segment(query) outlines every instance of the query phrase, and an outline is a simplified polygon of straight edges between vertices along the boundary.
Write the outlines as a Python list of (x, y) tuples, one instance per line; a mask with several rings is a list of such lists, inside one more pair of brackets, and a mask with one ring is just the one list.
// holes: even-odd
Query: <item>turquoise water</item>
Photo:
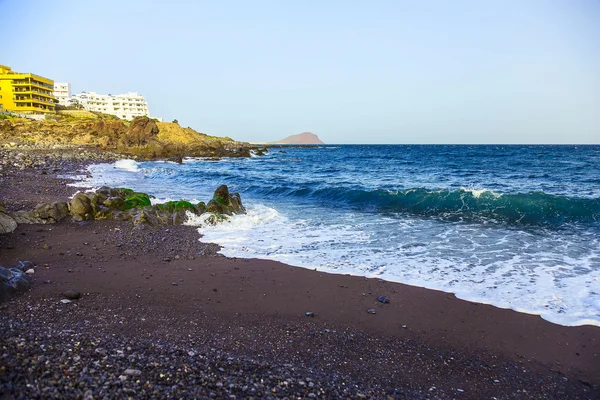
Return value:
[(203, 227), (200, 218), (188, 221), (198, 226), (204, 240), (221, 244), (224, 255), (274, 259), (293, 265), (332, 272), (369, 276), (452, 292), (462, 298), (539, 315), (546, 319), (563, 325), (600, 324), (600, 146), (460, 146), (348, 145), (274, 149), (265, 157), (213, 161), (188, 158), (184, 163), (119, 161), (114, 165), (98, 165), (90, 167), (93, 177), (84, 183), (89, 186), (125, 186), (155, 194), (160, 200), (179, 199), (208, 200), (218, 185), (225, 183), (234, 191), (240, 192), (249, 213), (217, 227)]

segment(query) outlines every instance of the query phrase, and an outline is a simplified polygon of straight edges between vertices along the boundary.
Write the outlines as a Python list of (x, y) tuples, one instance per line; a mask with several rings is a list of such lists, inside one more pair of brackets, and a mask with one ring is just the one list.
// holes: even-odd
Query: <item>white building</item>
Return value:
[(125, 94), (113, 95), (104, 95), (93, 92), (82, 92), (71, 97), (86, 110), (111, 114), (123, 119), (130, 120), (138, 116), (149, 116), (148, 105), (144, 98), (136, 92), (130, 92)]
[(71, 87), (70, 83), (66, 82), (55, 82), (54, 87), (53, 96), (57, 99), (59, 104), (63, 106), (68, 106), (73, 104), (71, 97)]

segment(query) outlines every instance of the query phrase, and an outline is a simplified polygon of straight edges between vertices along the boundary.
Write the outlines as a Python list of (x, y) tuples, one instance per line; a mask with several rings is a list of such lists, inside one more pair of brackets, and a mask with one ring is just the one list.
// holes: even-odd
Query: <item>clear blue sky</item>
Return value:
[(3, 40), (0, 62), (20, 71), (36, 73), (58, 81), (71, 81), (74, 92), (91, 91), (108, 94), (136, 91), (147, 97), (151, 114), (209, 133), (249, 141), (268, 141), (311, 130), (328, 143), (600, 143), (600, 0), (374, 1), (175, 1), (46, 1), (0, 0), (0, 36)]

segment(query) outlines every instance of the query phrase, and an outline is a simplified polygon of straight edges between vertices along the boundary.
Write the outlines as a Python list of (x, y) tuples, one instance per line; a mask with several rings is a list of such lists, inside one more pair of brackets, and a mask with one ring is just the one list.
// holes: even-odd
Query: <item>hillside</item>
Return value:
[(310, 132), (305, 132), (298, 134), (289, 136), (279, 141), (274, 142), (272, 143), (279, 144), (301, 144), (299, 145), (306, 144), (326, 144), (320, 140), (318, 136)]
[(39, 121), (22, 118), (10, 117), (0, 120), (0, 143), (17, 142), (46, 147), (52, 145), (84, 145), (103, 150), (139, 157), (145, 159), (168, 158), (179, 159), (186, 156), (230, 157), (249, 157), (251, 147), (248, 143), (238, 142), (228, 138), (210, 136), (196, 131), (190, 128), (184, 128), (176, 123), (158, 122), (147, 117), (138, 117), (131, 121), (121, 120), (113, 116), (99, 113), (71, 113), (59, 113), (50, 119)]

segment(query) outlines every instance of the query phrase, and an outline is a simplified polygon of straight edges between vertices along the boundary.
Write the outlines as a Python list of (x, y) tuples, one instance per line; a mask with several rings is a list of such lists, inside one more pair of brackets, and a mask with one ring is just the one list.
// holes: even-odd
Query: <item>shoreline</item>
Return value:
[[(599, 395), (600, 329), (594, 326), (567, 327), (551, 323), (536, 316), (463, 300), (443, 292), (370, 278), (331, 274), (266, 260), (227, 258), (216, 253), (218, 246), (200, 242), (195, 226), (162, 226), (132, 234), (132, 224), (114, 221), (72, 222), (68, 219), (53, 225), (20, 225), (14, 233), (0, 236), (0, 265), (11, 266), (25, 258), (37, 263), (32, 290), (11, 300), (0, 312), (4, 321), (20, 321), (33, 329), (73, 330), (73, 335), (115, 335), (131, 340), (167, 341), (178, 346), (189, 346), (190, 335), (198, 339), (194, 346), (211, 354), (211, 348), (244, 360), (258, 357), (272, 366), (286, 364), (327, 377), (344, 376), (366, 388), (366, 395), (380, 397), (384, 393), (405, 398), (452, 397), (474, 398), (489, 397), (507, 398), (517, 395), (527, 398), (593, 398)], [(40, 175), (31, 169), (22, 171), (10, 170), (1, 176), (0, 198), (8, 199), (13, 208), (60, 197), (77, 190), (52, 174)], [(59, 305), (60, 293), (70, 289), (81, 291), (84, 296), (71, 304)], [(378, 303), (378, 296), (388, 296), (390, 304)], [(73, 171), (84, 165), (75, 163), (67, 167)], [(314, 319), (303, 315), (309, 311), (315, 314)], [(373, 315), (365, 311), (373, 307), (377, 313)], [(0, 371), (0, 389), (5, 382)], [(276, 398), (282, 393), (270, 392)]]

